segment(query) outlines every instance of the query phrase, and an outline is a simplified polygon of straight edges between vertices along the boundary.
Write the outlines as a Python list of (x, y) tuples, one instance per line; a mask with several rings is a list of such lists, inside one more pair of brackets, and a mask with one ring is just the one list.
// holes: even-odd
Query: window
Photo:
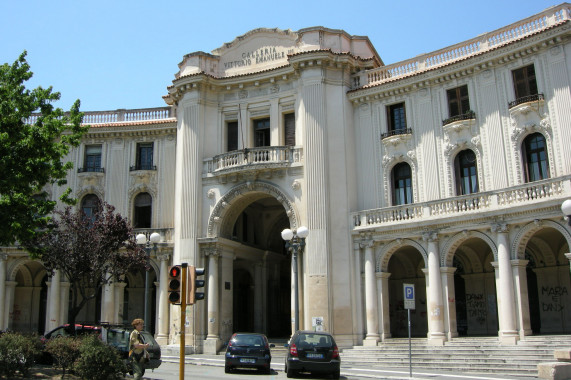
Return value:
[(227, 152), (238, 150), (238, 123), (237, 121), (227, 122)]
[(470, 110), (470, 105), (469, 100), (468, 89), (467, 85), (447, 90), (447, 94), (449, 113), (449, 117), (452, 117), (465, 114)]
[(82, 171), (91, 172), (101, 172), (102, 170), (101, 165), (101, 161), (102, 145), (87, 145), (85, 149), (85, 153), (84, 170)]
[(538, 93), (534, 66), (533, 64), (528, 66), (512, 71), (513, 80), (516, 99), (523, 98), (532, 95), (537, 95)]
[(137, 143), (137, 157), (136, 170), (154, 170), (153, 161), (153, 143), (151, 142), (149, 143)]
[(140, 193), (135, 197), (134, 204), (134, 228), (151, 228), (152, 204), (152, 198), (150, 194), (146, 193)]
[(476, 156), (472, 150), (463, 150), (455, 157), (456, 190), (458, 195), (465, 195), (479, 192), (479, 188), (477, 176), (477, 167)]
[(93, 220), (95, 214), (99, 211), (100, 207), (100, 203), (99, 199), (96, 195), (92, 194), (87, 194), (83, 199), (81, 203), (81, 208), (86, 217), (92, 220)]
[(259, 147), (270, 146), (270, 121), (269, 117), (264, 119), (254, 120), (254, 146)]
[(399, 131), (403, 132), (406, 131), (407, 125), (406, 121), (405, 108), (405, 103), (401, 103), (393, 105), (387, 107), (388, 131)]
[(289, 114), (284, 114), (284, 125), (285, 145), (288, 146), (294, 146), (296, 145), (295, 136), (295, 114), (293, 113), (287, 113)]
[(393, 205), (400, 205), (413, 203), (412, 192), (412, 181), (411, 170), (410, 166), (406, 163), (399, 163), (394, 167), (392, 172), (393, 186)]
[(523, 153), (525, 181), (527, 182), (531, 182), (549, 178), (549, 170), (545, 136), (539, 133), (535, 133), (526, 137), (523, 143), (522, 149)]

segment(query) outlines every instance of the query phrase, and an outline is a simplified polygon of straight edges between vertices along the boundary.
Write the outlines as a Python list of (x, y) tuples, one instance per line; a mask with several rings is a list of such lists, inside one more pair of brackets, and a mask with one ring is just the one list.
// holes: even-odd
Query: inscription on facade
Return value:
[(251, 51), (243, 52), (241, 55), (241, 59), (227, 62), (224, 62), (224, 68), (229, 69), (242, 67), (260, 64), (287, 58), (287, 54), (291, 54), (295, 51), (292, 49), (287, 50), (274, 47), (264, 47)]

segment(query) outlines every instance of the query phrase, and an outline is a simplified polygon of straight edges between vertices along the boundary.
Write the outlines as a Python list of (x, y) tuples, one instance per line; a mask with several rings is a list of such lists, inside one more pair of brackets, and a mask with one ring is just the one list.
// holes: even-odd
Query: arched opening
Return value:
[(410, 246), (406, 246), (397, 250), (391, 257), (388, 264), (388, 272), (391, 274), (389, 280), (389, 312), (391, 324), (391, 336), (395, 338), (408, 336), (408, 312), (404, 307), (404, 299), (403, 284), (413, 284), (415, 287), (415, 309), (411, 311), (411, 335), (414, 337), (426, 337), (428, 332), (427, 315), (426, 288), (426, 280), (423, 272), (424, 262), (422, 255), (414, 248)]

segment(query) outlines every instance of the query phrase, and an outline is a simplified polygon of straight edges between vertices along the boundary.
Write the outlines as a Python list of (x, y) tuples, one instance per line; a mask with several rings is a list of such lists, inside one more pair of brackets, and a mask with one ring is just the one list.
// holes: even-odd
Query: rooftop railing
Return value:
[[(100, 124), (122, 122), (144, 121), (169, 119), (175, 117), (172, 107), (157, 107), (155, 108), (131, 109), (121, 109), (110, 111), (90, 111), (84, 112), (83, 124)], [(40, 114), (38, 113), (36, 114), (32, 114), (26, 121), (27, 124), (35, 124)]]
[(571, 10), (566, 3), (547, 9), (541, 13), (488, 33), (483, 34), (470, 40), (466, 41), (429, 53), (422, 54), (411, 59), (384, 66), (379, 68), (358, 73), (352, 82), (356, 85), (370, 86), (426, 71), (441, 66), (447, 65), (456, 61), (487, 52), (503, 45), (519, 40), (524, 37), (543, 31), (556, 25), (564, 23), (571, 19)]

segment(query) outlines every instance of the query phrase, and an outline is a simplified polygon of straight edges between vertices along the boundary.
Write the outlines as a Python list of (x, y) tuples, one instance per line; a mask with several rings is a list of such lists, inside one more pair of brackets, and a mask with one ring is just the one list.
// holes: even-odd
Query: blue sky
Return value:
[(27, 59), (34, 74), (27, 87), (52, 86), (63, 95), (57, 105), (67, 110), (77, 98), (82, 102), (81, 111), (88, 111), (156, 107), (165, 106), (161, 97), (167, 93), (166, 87), (171, 84), (183, 55), (196, 51), (209, 52), (253, 29), (262, 27), (298, 30), (314, 25), (344, 30), (350, 34), (368, 36), (386, 65), (457, 43), (528, 17), (560, 2), (541, 0), (480, 0), (476, 2), (464, 0), (322, 1), (227, 0), (209, 1), (91, 0), (29, 0), (25, 1), (5, 0), (0, 7), (0, 64), (13, 62), (24, 49), (28, 51)]

